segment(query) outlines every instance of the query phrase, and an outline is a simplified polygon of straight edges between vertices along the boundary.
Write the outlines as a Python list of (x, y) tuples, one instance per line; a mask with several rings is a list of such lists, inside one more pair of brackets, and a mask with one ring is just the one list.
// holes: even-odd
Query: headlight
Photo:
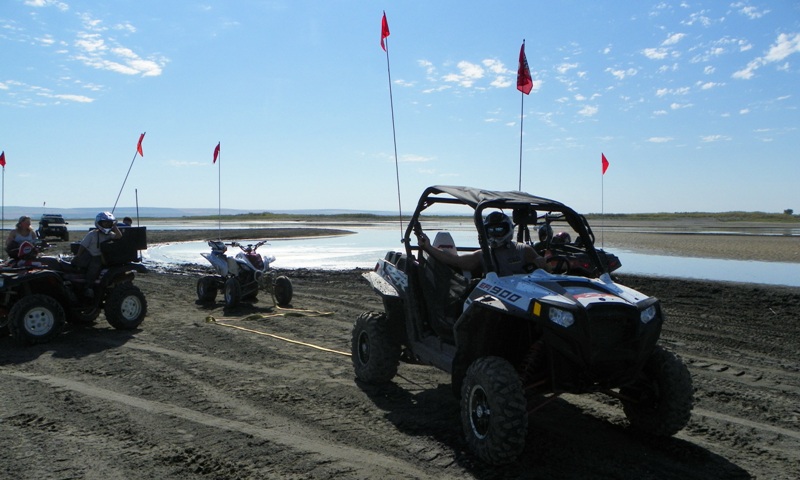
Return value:
[(549, 308), (549, 317), (550, 321), (565, 328), (571, 326), (574, 322), (574, 316), (571, 312), (563, 310), (556, 308)]
[(640, 312), (640, 319), (643, 324), (647, 324), (655, 318), (657, 313), (656, 305), (651, 305), (651, 306)]

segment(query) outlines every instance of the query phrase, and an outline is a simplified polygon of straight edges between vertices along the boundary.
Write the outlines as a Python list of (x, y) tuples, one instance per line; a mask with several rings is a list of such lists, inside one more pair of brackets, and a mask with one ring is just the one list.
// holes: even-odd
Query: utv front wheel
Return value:
[(396, 375), (400, 359), (401, 348), (399, 340), (391, 335), (391, 330), (386, 313), (364, 312), (356, 319), (352, 333), (351, 346), (352, 360), (356, 376), (359, 380), (369, 383), (384, 383), (389, 381)]
[(8, 327), (11, 335), (14, 339), (23, 344), (33, 344), (46, 342), (58, 335), (65, 324), (65, 312), (59, 303), (53, 298), (47, 295), (39, 294), (33, 294), (22, 298), (13, 306), (9, 313)]
[(278, 276), (274, 282), (273, 289), (276, 303), (280, 306), (286, 306), (290, 304), (293, 294), (293, 289), (292, 284), (289, 278), (285, 276)]
[(624, 413), (633, 427), (650, 434), (660, 436), (670, 436), (684, 428), (689, 422), (693, 405), (693, 390), (692, 380), (687, 367), (677, 355), (657, 346), (642, 371), (642, 377), (634, 385), (620, 389), (620, 394), (628, 400), (622, 400)]
[(146, 315), (147, 309), (147, 304), (145, 296), (138, 287), (130, 283), (122, 283), (113, 288), (109, 298), (105, 305), (104, 313), (109, 324), (116, 329), (123, 330), (131, 330), (137, 328), (143, 321)]
[(216, 279), (211, 276), (206, 276), (198, 279), (196, 290), (198, 300), (203, 303), (210, 303), (215, 301), (217, 293), (217, 288)]
[(474, 361), (467, 371), (462, 387), (461, 398), (461, 420), (466, 440), (471, 450), (484, 462), (495, 465), (506, 464), (515, 461), (524, 449), (528, 423), (527, 406), (519, 376), (513, 366), (505, 359), (498, 357), (481, 357)]

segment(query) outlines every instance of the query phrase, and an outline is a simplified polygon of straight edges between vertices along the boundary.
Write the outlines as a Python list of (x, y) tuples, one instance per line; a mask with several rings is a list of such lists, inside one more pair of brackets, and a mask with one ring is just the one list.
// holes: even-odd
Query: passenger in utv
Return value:
[(85, 266), (86, 270), (85, 276), (86, 282), (86, 287), (84, 291), (84, 295), (90, 298), (94, 296), (93, 286), (98, 277), (103, 265), (102, 262), (100, 244), (111, 239), (117, 239), (122, 237), (122, 233), (116, 224), (114, 215), (109, 212), (102, 212), (96, 215), (95, 224), (95, 229), (90, 230), (88, 234), (84, 237), (80, 244), (78, 252), (75, 257), (77, 259), (89, 257), (87, 262), (79, 266)]
[[(529, 245), (512, 241), (514, 227), (510, 218), (502, 212), (497, 211), (489, 214), (484, 221), (484, 227), (487, 239), (498, 276), (529, 273), (537, 268), (547, 269), (546, 261)], [(429, 239), (424, 232), (417, 235), (419, 247), (437, 260), (466, 272), (472, 272), (482, 268), (484, 272), (482, 251), (478, 250), (462, 255), (455, 255), (441, 250), (432, 246)]]

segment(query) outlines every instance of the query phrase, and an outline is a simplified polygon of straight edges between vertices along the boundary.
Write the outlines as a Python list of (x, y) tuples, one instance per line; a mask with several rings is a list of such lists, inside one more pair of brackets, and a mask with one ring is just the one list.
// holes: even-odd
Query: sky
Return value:
[[(240, 209), (252, 212), (315, 209), (409, 212), (427, 185), (463, 185), (496, 190), (521, 190), (560, 201), (584, 213), (800, 211), (800, 1), (501, 1), (247, 0), (169, 1), (3, 0), (0, 6), (0, 150), (5, 152), (2, 205), (66, 208), (159, 207)], [(516, 88), (519, 53), (523, 40), (534, 88), (527, 96)], [(381, 18), (385, 10), (390, 32), (386, 53), (381, 47)], [(611, 165), (601, 174), (601, 153)], [(219, 142), (221, 155), (214, 164), (213, 151)], [(144, 132), (141, 157), (135, 151)]]

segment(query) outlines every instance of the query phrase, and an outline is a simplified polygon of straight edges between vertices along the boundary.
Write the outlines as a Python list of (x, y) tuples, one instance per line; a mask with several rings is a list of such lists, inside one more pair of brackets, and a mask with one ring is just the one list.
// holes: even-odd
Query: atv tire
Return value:
[(356, 376), (361, 381), (376, 384), (389, 382), (397, 373), (400, 360), (401, 348), (399, 339), (392, 336), (390, 326), (385, 313), (365, 312), (358, 316), (355, 322), (352, 334), (351, 345), (352, 360)]
[(232, 308), (239, 304), (242, 295), (241, 284), (237, 278), (231, 277), (226, 280), (224, 287), (224, 298), (226, 307)]
[(475, 455), (488, 464), (497, 465), (507, 464), (516, 460), (524, 449), (528, 423), (527, 405), (519, 376), (513, 366), (506, 359), (490, 356), (476, 359), (470, 366), (463, 381), (461, 393), (461, 421), (467, 443)]
[(216, 278), (212, 276), (206, 276), (199, 279), (198, 280), (196, 289), (198, 300), (203, 303), (211, 303), (215, 301), (218, 289)]
[(287, 276), (279, 276), (274, 280), (273, 289), (275, 300), (278, 306), (286, 306), (290, 304), (293, 294), (293, 289), (291, 281)]
[(65, 325), (65, 312), (59, 303), (52, 297), (42, 294), (34, 294), (21, 298), (11, 309), (8, 316), (9, 320), (8, 325), (10, 334), (15, 340), (24, 345), (34, 344), (47, 342), (59, 334)]
[(100, 306), (97, 306), (87, 309), (76, 307), (69, 308), (67, 312), (67, 322), (74, 325), (85, 326), (90, 326), (94, 325), (102, 310)]
[(622, 401), (624, 413), (634, 428), (656, 436), (671, 436), (685, 427), (689, 422), (693, 405), (693, 395), (694, 391), (690, 374), (687, 367), (677, 355), (657, 345), (642, 372), (643, 377), (633, 385), (620, 390), (621, 396), (632, 399)]
[(108, 323), (116, 329), (123, 330), (129, 330), (136, 329), (143, 321), (147, 312), (147, 302), (145, 296), (138, 287), (128, 282), (117, 285), (114, 287), (105, 305), (104, 312)]

